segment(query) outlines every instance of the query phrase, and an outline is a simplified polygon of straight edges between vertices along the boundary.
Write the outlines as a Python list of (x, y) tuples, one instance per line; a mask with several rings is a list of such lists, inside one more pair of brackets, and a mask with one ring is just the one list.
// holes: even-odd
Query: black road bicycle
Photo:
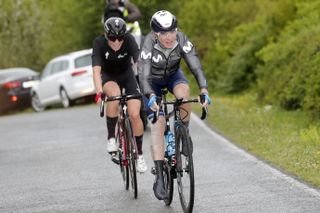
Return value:
[[(193, 211), (195, 187), (194, 176), (194, 169), (192, 153), (193, 148), (193, 144), (187, 127), (183, 124), (180, 111), (183, 110), (180, 106), (186, 103), (193, 103), (198, 102), (198, 99), (192, 99), (188, 100), (178, 99), (171, 101), (166, 100), (167, 89), (161, 89), (162, 96), (157, 98), (157, 103), (163, 111), (166, 122), (165, 135), (170, 131), (170, 124), (169, 120), (173, 115), (174, 121), (173, 119), (175, 155), (168, 156), (168, 147), (166, 146), (164, 166), (163, 174), (164, 176), (165, 188), (167, 196), (164, 200), (165, 204), (169, 206), (172, 202), (174, 189), (174, 179), (177, 180), (178, 191), (181, 205), (184, 212), (189, 213)], [(207, 114), (207, 109), (203, 107), (201, 118), (202, 120), (206, 118)], [(154, 118), (152, 122), (155, 123), (158, 118), (159, 111), (154, 113)], [(168, 105), (172, 105), (174, 109), (170, 112), (168, 112)], [(205, 98), (204, 95), (200, 95), (200, 100), (203, 104)]]
[(112, 161), (120, 166), (120, 171), (123, 179), (124, 185), (126, 190), (130, 190), (129, 189), (130, 182), (135, 199), (138, 195), (138, 187), (137, 178), (136, 163), (138, 156), (137, 147), (130, 120), (128, 116), (127, 105), (127, 101), (131, 99), (141, 99), (141, 94), (127, 95), (123, 95), (123, 93), (119, 96), (112, 96), (107, 98), (103, 95), (100, 107), (100, 117), (104, 117), (104, 106), (105, 102), (114, 101), (119, 101), (119, 114), (117, 123), (116, 128), (116, 142), (119, 146), (118, 151), (111, 154)]

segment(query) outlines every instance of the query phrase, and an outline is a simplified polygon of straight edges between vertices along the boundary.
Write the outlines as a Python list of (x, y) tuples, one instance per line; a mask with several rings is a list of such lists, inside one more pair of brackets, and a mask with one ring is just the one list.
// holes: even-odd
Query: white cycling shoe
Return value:
[(114, 152), (116, 152), (118, 149), (116, 145), (116, 143), (115, 138), (110, 138), (109, 140), (108, 138), (107, 145), (107, 150), (109, 153)]
[(145, 161), (143, 155), (139, 155), (137, 161), (137, 171), (141, 173), (143, 173), (147, 171), (147, 166)]

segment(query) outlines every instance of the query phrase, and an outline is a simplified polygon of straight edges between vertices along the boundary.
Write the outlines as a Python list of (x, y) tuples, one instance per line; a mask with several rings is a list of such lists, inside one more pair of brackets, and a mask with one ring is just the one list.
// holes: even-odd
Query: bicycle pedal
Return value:
[(152, 167), (151, 170), (151, 174), (156, 175), (156, 171), (155, 167)]
[(112, 162), (113, 162), (118, 165), (120, 165), (120, 161), (116, 156), (112, 156), (111, 158)]
[(111, 156), (115, 156), (117, 153), (118, 152), (108, 152)]

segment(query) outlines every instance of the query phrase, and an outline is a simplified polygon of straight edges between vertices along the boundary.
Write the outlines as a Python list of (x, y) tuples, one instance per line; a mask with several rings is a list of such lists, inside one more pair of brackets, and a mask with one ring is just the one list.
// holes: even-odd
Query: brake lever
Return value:
[[(203, 120), (207, 117), (208, 113), (208, 108), (206, 107), (202, 107), (202, 114), (200, 118), (202, 119), (200, 120)], [(201, 94), (199, 95), (200, 97), (200, 102), (202, 105), (205, 101), (205, 94)]]
[(105, 100), (105, 96), (104, 92), (101, 96), (100, 111), (100, 117), (104, 117), (104, 108)]
[(153, 113), (153, 117), (152, 124), (156, 123), (157, 119), (158, 120), (160, 109), (161, 97), (156, 97), (156, 102), (159, 107), (158, 110)]
[(203, 120), (207, 117), (208, 113), (208, 108), (206, 107), (202, 107), (202, 114), (200, 118), (202, 120)]

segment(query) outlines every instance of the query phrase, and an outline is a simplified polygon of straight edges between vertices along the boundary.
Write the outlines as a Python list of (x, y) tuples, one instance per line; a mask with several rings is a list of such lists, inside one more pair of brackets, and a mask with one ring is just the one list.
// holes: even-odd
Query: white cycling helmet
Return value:
[(171, 12), (164, 10), (163, 10), (156, 12), (152, 17), (150, 23), (151, 29), (155, 32), (167, 31), (171, 31), (177, 28), (177, 21), (175, 16), (170, 13)]

